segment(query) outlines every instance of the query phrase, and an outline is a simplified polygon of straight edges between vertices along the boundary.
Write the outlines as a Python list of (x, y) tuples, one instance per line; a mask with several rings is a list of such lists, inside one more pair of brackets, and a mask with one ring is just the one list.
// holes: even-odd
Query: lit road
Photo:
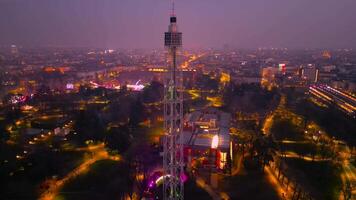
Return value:
[(190, 62), (191, 63), (202, 57), (204, 54), (200, 54), (198, 55), (193, 55), (189, 57), (189, 59), (182, 64), (181, 67), (184, 69), (188, 68), (190, 66)]
[[(342, 181), (344, 185), (348, 182), (350, 183), (353, 189), (352, 192), (352, 197), (356, 197), (356, 190), (355, 185), (356, 187), (356, 169), (348, 160), (344, 160), (342, 164), (342, 170), (343, 170), (341, 175)], [(341, 200), (345, 199), (344, 198), (342, 193), (341, 191), (339, 198)]]
[(243, 156), (238, 154), (237, 153), (235, 157), (234, 155), (234, 163), (231, 174), (233, 176), (237, 175), (241, 170), (243, 163), (242, 164), (243, 158)]
[(356, 111), (356, 98), (340, 90), (335, 89), (329, 86), (319, 85), (321, 86), (313, 86), (309, 87), (309, 91), (311, 95), (312, 95), (318, 99), (323, 101), (323, 102), (331, 104), (335, 103), (339, 108), (341, 110), (350, 115), (354, 115)]
[(290, 151), (287, 151), (283, 152), (283, 155), (280, 155), (281, 157), (290, 158), (295, 158), (302, 159), (306, 161), (330, 161), (333, 159), (329, 158), (321, 158), (317, 156), (314, 157), (301, 155), (295, 152)]
[(55, 198), (58, 194), (61, 188), (69, 181), (77, 176), (87, 172), (90, 166), (91, 165), (96, 162), (96, 161), (106, 159), (119, 160), (122, 158), (119, 156), (110, 156), (106, 150), (105, 151), (105, 147), (103, 143), (96, 145), (92, 145), (86, 148), (81, 148), (77, 150), (84, 150), (88, 151), (93, 154), (90, 158), (85, 158), (83, 162), (76, 168), (66, 175), (66, 176), (59, 180), (50, 180), (49, 183), (49, 188), (43, 193), (41, 195), (39, 199), (42, 200), (54, 200)]
[(342, 166), (343, 166), (343, 167), (345, 178), (347, 178), (350, 183), (352, 183), (356, 184), (356, 169), (350, 162), (346, 160), (346, 162), (345, 160)]
[(221, 107), (223, 105), (222, 98), (219, 96), (209, 96), (205, 99), (208, 100), (210, 102), (208, 106), (211, 107), (209, 106), (216, 107)]
[(286, 96), (284, 95), (282, 95), (278, 106), (272, 113), (268, 115), (264, 121), (264, 123), (262, 127), (262, 130), (263, 134), (268, 135), (270, 134), (270, 130), (272, 126), (273, 122), (273, 118), (275, 114), (280, 113), (284, 110), (286, 102)]
[(194, 100), (200, 98), (200, 91), (198, 90), (190, 89), (192, 90), (187, 90), (188, 94), (192, 95), (191, 96), (191, 99)]
[[(284, 95), (282, 95), (278, 106), (271, 114), (267, 116), (262, 127), (262, 131), (264, 135), (268, 135), (270, 134), (270, 130), (272, 126), (273, 122), (273, 119), (274, 115), (283, 111), (285, 107), (286, 101), (286, 96)], [(277, 192), (280, 198), (280, 199), (284, 199), (284, 196), (289, 194), (288, 193), (280, 183), (274, 173), (271, 167), (267, 166), (266, 165), (265, 170), (267, 177), (267, 179)]]
[(271, 167), (267, 166), (266, 165), (265, 170), (267, 177), (267, 179), (273, 187), (274, 187), (278, 194), (280, 198), (280, 199), (284, 200), (287, 195), (290, 195), (289, 191), (288, 191), (281, 185)]
[[(312, 86), (308, 90), (312, 96), (326, 104), (336, 104), (339, 108), (341, 110), (347, 114), (351, 115), (355, 115), (355, 97), (346, 93), (327, 86)], [(337, 152), (338, 159), (341, 163), (342, 170), (340, 175), (344, 186), (347, 182), (351, 183), (353, 189), (352, 194), (352, 200), (356, 195), (356, 169), (349, 160), (349, 154), (346, 149), (339, 148), (334, 151)], [(263, 133), (267, 135), (270, 134), (270, 129), (273, 123), (273, 116), (277, 114), (290, 120), (297, 122), (299, 121), (299, 116), (285, 109), (285, 100), (283, 95), (281, 101), (277, 109), (270, 114), (265, 120), (262, 129)], [(295, 158), (302, 159), (306, 161), (331, 161), (333, 158), (322, 158), (317, 155), (314, 157), (302, 155), (292, 151), (286, 151), (282, 153), (276, 153), (280, 157)], [(308, 126), (306, 133), (312, 133), (318, 131), (320, 138), (323, 138), (327, 141), (334, 141), (326, 143), (330, 150), (334, 148), (331, 146), (337, 142), (332, 139), (324, 132), (322, 130), (316, 123), (312, 122)], [(279, 193), (280, 194), (290, 195), (290, 191), (286, 191), (278, 182), (271, 168), (267, 167), (266, 171), (269, 179)], [(305, 134), (304, 140), (282, 140), (278, 142), (281, 144), (301, 144), (313, 142), (313, 137)], [(343, 193), (340, 191), (339, 200), (344, 200)]]

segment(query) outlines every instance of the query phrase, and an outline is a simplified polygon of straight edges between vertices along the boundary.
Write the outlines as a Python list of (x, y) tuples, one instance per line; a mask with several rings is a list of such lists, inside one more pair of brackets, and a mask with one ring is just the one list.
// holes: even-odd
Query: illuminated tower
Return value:
[(182, 45), (182, 33), (178, 32), (177, 21), (174, 11), (174, 2), (172, 12), (170, 19), (170, 24), (168, 28), (168, 32), (165, 32), (165, 39), (164, 44), (168, 52), (168, 72), (165, 79), (164, 90), (164, 124), (165, 134), (163, 148), (164, 148), (163, 157), (163, 168), (165, 176), (163, 186), (163, 200), (180, 200), (184, 199), (184, 187), (183, 183), (184, 171), (183, 148), (183, 144), (181, 135), (183, 126), (183, 84), (182, 73), (177, 66), (177, 53)]

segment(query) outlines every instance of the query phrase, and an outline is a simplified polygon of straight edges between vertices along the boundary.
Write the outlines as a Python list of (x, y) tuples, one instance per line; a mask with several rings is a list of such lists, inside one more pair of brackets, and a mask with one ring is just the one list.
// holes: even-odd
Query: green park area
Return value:
[(228, 191), (227, 192), (231, 199), (254, 199), (277, 200), (279, 199), (277, 191), (273, 187), (268, 180), (268, 176), (259, 170), (244, 168), (237, 175), (233, 176), (226, 177), (223, 182), (224, 191)]
[[(288, 166), (293, 168), (298, 169), (299, 172), (303, 173), (303, 176), (295, 176), (296, 180), (301, 183), (306, 181), (311, 185), (314, 190), (314, 194), (318, 199), (329, 200), (335, 200), (339, 199), (340, 188), (342, 187), (342, 181), (340, 176), (341, 172), (340, 166), (335, 165), (330, 161), (317, 161), (319, 162), (311, 161), (307, 161), (303, 159), (295, 158), (287, 158), (286, 162)], [(307, 180), (299, 180), (303, 178)]]
[(281, 109), (274, 115), (272, 125), (270, 131), (276, 139), (282, 158), (287, 166), (288, 176), (294, 180), (309, 192), (315, 199), (332, 200), (339, 199), (340, 191), (342, 187), (342, 183), (341, 174), (343, 173), (341, 165), (336, 162), (337, 152), (334, 152), (337, 146), (331, 141), (332, 136), (340, 138), (344, 138), (342, 132), (351, 128), (349, 122), (337, 123), (338, 125), (347, 123), (345, 126), (336, 131), (335, 125), (330, 125), (333, 116), (324, 116), (320, 113), (334, 112), (332, 111), (323, 111), (319, 107), (317, 111), (310, 103), (305, 102), (304, 107), (312, 106), (309, 111), (304, 110), (303, 112), (285, 108)]
[(94, 199), (120, 199), (120, 197), (124, 196), (129, 189), (127, 168), (119, 161), (107, 160), (100, 160), (90, 166), (87, 173), (84, 173), (71, 180), (60, 190), (59, 194), (55, 199), (75, 200), (79, 200), (83, 199), (87, 200)]
[(192, 200), (203, 199), (210, 200), (212, 199), (207, 192), (197, 186), (193, 178), (189, 178), (187, 182), (185, 184), (184, 192), (185, 194), (184, 199), (188, 200)]
[[(123, 197), (132, 195), (133, 190), (132, 183), (132, 177), (130, 177), (130, 170), (123, 161), (104, 160), (100, 160), (91, 165), (87, 172), (80, 175), (69, 181), (59, 192), (59, 195), (55, 198), (58, 200), (84, 200), (108, 199), (106, 200), (115, 199), (120, 199)], [(185, 193), (187, 194), (185, 199), (191, 200), (202, 199), (210, 199), (210, 196), (202, 189), (197, 186), (192, 178), (189, 178), (185, 185)], [(161, 187), (157, 190), (161, 191)]]
[(39, 149), (34, 153), (30, 155), (25, 159), (20, 158), (15, 160), (15, 155), (10, 154), (13, 152), (11, 148), (7, 152), (4, 145), (2, 148), (1, 160), (6, 160), (7, 162), (0, 165), (0, 182), (2, 186), (0, 189), (1, 196), (5, 199), (37, 199), (40, 193), (48, 187), (46, 179), (47, 180), (54, 178), (60, 178), (66, 175), (70, 171), (79, 165), (83, 157), (83, 152), (71, 151), (56, 151), (46, 147)]

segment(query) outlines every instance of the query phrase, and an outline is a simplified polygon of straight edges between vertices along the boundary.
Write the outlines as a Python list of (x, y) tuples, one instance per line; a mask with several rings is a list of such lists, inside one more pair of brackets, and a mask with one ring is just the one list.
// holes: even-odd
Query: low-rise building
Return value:
[(231, 161), (230, 148), (231, 148), (230, 133), (229, 134), (231, 115), (213, 108), (210, 108), (199, 111), (195, 111), (186, 115), (184, 119), (184, 128), (182, 133), (184, 146), (185, 157), (187, 162), (188, 167), (196, 167), (194, 168), (203, 167), (207, 168), (209, 167), (218, 170), (229, 170), (230, 167), (228, 163)]

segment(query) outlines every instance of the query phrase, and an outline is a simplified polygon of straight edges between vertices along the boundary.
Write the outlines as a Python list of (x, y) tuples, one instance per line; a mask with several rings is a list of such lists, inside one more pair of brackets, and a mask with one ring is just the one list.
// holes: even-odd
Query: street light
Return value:
[(213, 149), (217, 149), (218, 147), (219, 139), (218, 135), (214, 135), (212, 139), (211, 148)]

